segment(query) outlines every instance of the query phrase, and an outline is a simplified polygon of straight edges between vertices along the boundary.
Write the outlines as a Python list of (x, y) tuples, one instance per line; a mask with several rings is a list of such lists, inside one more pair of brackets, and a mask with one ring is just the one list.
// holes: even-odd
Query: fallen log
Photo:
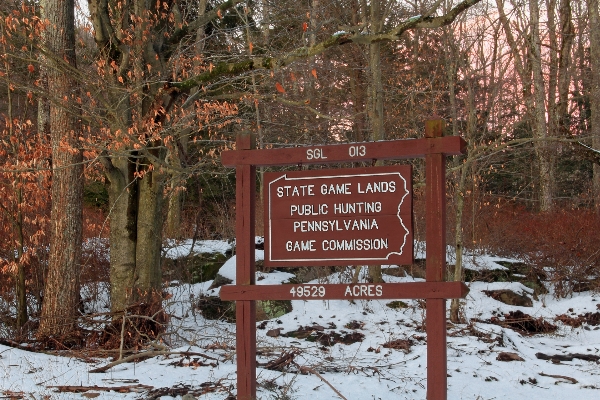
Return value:
[(181, 352), (159, 351), (150, 351), (146, 352), (135, 354), (119, 360), (114, 361), (104, 366), (93, 369), (88, 372), (91, 373), (101, 373), (105, 372), (111, 368), (120, 364), (135, 361), (142, 360), (154, 357), (160, 355), (173, 355), (196, 356), (200, 356), (205, 358), (220, 361), (222, 361), (217, 358), (206, 355), (202, 353), (192, 352)]
[(542, 353), (536, 353), (536, 356), (538, 359), (554, 361), (571, 361), (575, 358), (598, 363), (600, 356), (588, 354), (572, 353), (574, 354), (563, 354), (549, 355)]
[(49, 388), (58, 389), (59, 392), (80, 393), (91, 391), (113, 391), (121, 393), (138, 392), (149, 390), (155, 388), (152, 386), (141, 384), (136, 385), (122, 386), (109, 386), (103, 387), (95, 385), (93, 386), (62, 385), (54, 386), (46, 386)]

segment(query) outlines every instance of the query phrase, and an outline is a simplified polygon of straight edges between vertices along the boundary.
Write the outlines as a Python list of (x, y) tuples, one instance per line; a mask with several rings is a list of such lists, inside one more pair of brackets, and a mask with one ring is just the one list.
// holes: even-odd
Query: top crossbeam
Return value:
[(280, 166), (306, 164), (320, 164), (382, 160), (387, 160), (417, 158), (422, 158), (429, 154), (460, 155), (466, 153), (466, 143), (461, 137), (455, 136), (444, 137), (383, 141), (299, 147), (270, 149), (236, 150), (224, 151), (221, 155), (222, 164), (227, 167), (233, 167), (237, 165), (270, 166)]

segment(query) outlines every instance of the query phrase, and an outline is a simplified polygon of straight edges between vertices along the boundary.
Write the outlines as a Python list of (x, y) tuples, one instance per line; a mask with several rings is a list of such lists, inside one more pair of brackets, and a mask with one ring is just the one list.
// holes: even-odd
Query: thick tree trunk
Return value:
[(162, 219), (164, 175), (156, 171), (148, 171), (141, 178), (134, 175), (136, 164), (124, 157), (109, 159), (105, 157), (103, 161), (109, 181), (110, 223), (110, 246), (111, 310), (115, 313), (122, 312), (132, 305), (142, 302), (152, 304), (154, 308), (159, 305), (162, 281), (160, 263), (162, 235)]
[(50, 114), (52, 156), (52, 200), (49, 262), (38, 336), (66, 336), (74, 329), (79, 299), (79, 271), (82, 242), (82, 204), (83, 182), (82, 156), (77, 139), (80, 133), (80, 122), (73, 109), (77, 95), (77, 85), (67, 67), (76, 68), (75, 53), (74, 0), (58, 1), (45, 1), (43, 5), (43, 15), (49, 22), (45, 36), (46, 45), (50, 53), (57, 55), (55, 60), (48, 59), (47, 75), (49, 93), (63, 96), (57, 99), (59, 104), (51, 103)]
[[(182, 238), (181, 226), (182, 214), (183, 192), (177, 188), (181, 185), (181, 175), (174, 172), (171, 177), (170, 192), (168, 199), (168, 208), (165, 226), (165, 233), (167, 238), (174, 239), (178, 239)], [(170, 154), (168, 160), (169, 165), (173, 166), (177, 169), (181, 169), (182, 165), (176, 147)]]
[(131, 183), (133, 179), (133, 169), (126, 158), (112, 160), (112, 164), (105, 162), (109, 184), (110, 226), (110, 270), (111, 292), (111, 311), (120, 312), (124, 310), (138, 298), (134, 288), (136, 265), (137, 221), (137, 185)]
[(160, 296), (162, 281), (160, 263), (162, 236), (162, 216), (163, 198), (164, 178), (162, 174), (156, 171), (151, 171), (138, 181), (138, 199), (136, 265), (135, 287), (140, 293), (142, 299), (155, 305)]

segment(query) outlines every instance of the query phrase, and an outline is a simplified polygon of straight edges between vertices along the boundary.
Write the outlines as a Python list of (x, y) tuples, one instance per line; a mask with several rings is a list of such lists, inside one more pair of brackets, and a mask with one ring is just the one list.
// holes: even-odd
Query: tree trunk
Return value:
[[(11, 218), (17, 247), (15, 253), (15, 261), (17, 265), (17, 273), (14, 277), (15, 281), (16, 307), (16, 328), (19, 329), (24, 326), (28, 319), (26, 292), (26, 279), (25, 268), (23, 261), (24, 250), (25, 246), (23, 228), (23, 214), (21, 209), (23, 202), (23, 194), (21, 178), (20, 174), (15, 174), (15, 181), (18, 184), (15, 186), (16, 194), (17, 215)], [(12, 90), (7, 86), (7, 103), (8, 121), (13, 121), (13, 105)], [(19, 152), (19, 142), (13, 143), (13, 154), (18, 156)], [(8, 124), (9, 129), (8, 133), (10, 138), (14, 137), (13, 123)]]
[[(182, 239), (181, 225), (183, 198), (183, 192), (179, 188), (182, 184), (182, 175), (173, 171), (171, 176), (170, 191), (168, 199), (168, 207), (165, 228), (165, 233), (167, 238), (176, 239)], [(174, 170), (181, 169), (182, 165), (178, 152), (177, 145), (170, 151), (168, 161), (169, 165), (175, 167)]]
[(110, 217), (111, 230), (110, 237), (111, 310), (115, 313), (122, 312), (133, 304), (144, 302), (155, 307), (159, 306), (161, 286), (162, 282), (160, 264), (160, 256), (162, 237), (162, 218), (164, 175), (157, 171), (148, 171), (141, 178), (133, 176), (137, 166), (124, 157), (103, 160), (109, 181)]
[(74, 17), (74, 0), (57, 1), (45, 1), (42, 8), (44, 16), (49, 22), (45, 36), (45, 42), (49, 52), (57, 57), (53, 59), (46, 58), (49, 94), (62, 94), (58, 104), (52, 102), (50, 109), (51, 142), (52, 150), (52, 200), (49, 262), (38, 336), (66, 336), (75, 328), (75, 324), (79, 299), (79, 272), (82, 243), (82, 204), (83, 182), (82, 154), (77, 141), (81, 130), (80, 121), (73, 109), (77, 95), (77, 85), (68, 68), (76, 68)]
[(541, 44), (539, 28), (539, 6), (537, 0), (529, 0), (530, 31), (527, 39), (528, 43), (528, 57), (522, 57), (520, 51), (521, 46), (515, 40), (512, 28), (504, 11), (504, 6), (502, 0), (496, 0), (500, 20), (513, 55), (515, 66), (523, 87), (523, 96), (527, 111), (530, 116), (534, 139), (534, 147), (538, 165), (539, 207), (541, 211), (550, 210), (554, 204), (553, 194), (554, 172), (553, 158), (551, 150), (552, 146), (548, 142), (548, 130), (546, 118), (545, 95), (545, 90), (541, 58)]
[[(384, 96), (381, 65), (381, 42), (369, 43), (369, 64), (370, 80), (368, 102), (368, 113), (371, 131), (371, 137), (372, 141), (379, 141), (385, 139), (384, 126)], [(370, 20), (372, 33), (377, 33), (382, 31), (383, 25), (383, 19), (381, 10), (382, 0), (376, 0), (371, 2)], [(383, 282), (381, 265), (370, 265), (368, 269), (369, 281), (375, 283), (379, 283)], [(377, 160), (375, 166), (383, 165), (383, 161)]]
[(530, 57), (533, 75), (533, 94), (534, 100), (533, 111), (533, 132), (535, 140), (534, 146), (539, 168), (539, 207), (540, 211), (548, 211), (552, 209), (554, 205), (553, 191), (554, 181), (554, 171), (552, 150), (554, 147), (548, 140), (548, 130), (546, 118), (546, 112), (545, 99), (546, 99), (541, 56), (541, 42), (539, 28), (539, 9), (538, 0), (529, 0), (529, 7), (531, 22), (530, 47)]
[[(590, 26), (590, 60), (592, 73), (591, 74), (591, 91), (590, 95), (591, 111), (591, 127), (592, 145), (594, 149), (600, 150), (600, 25), (599, 0), (588, 0), (588, 7)], [(594, 163), (593, 168), (593, 195), (596, 212), (600, 214), (600, 165)]]
[(570, 118), (568, 107), (569, 103), (569, 92), (571, 80), (572, 56), (571, 54), (575, 37), (575, 30), (572, 20), (572, 13), (570, 0), (561, 0), (559, 7), (559, 21), (561, 29), (561, 39), (558, 66), (558, 102), (556, 111), (558, 124), (558, 133), (563, 137), (569, 136)]
[(160, 263), (162, 236), (162, 218), (164, 175), (157, 171), (149, 171), (142, 179), (138, 180), (138, 202), (136, 260), (136, 267), (135, 287), (140, 293), (145, 302), (155, 303), (159, 301), (162, 282)]
[[(360, 142), (365, 141), (366, 123), (365, 112), (366, 96), (367, 96), (364, 85), (364, 75), (363, 68), (351, 68), (349, 72), (349, 80), (350, 92), (352, 96), (352, 108), (353, 112), (352, 119), (352, 134), (351, 141)], [(366, 13), (362, 8), (363, 6), (360, 1), (352, 2), (352, 24), (355, 26), (366, 24)], [(357, 52), (354, 56), (357, 60), (357, 64), (364, 65), (364, 61), (362, 52)]]
[[(28, 320), (26, 286), (26, 275), (25, 266), (23, 262), (23, 258), (25, 245), (25, 239), (23, 231), (23, 215), (19, 208), (17, 215), (17, 222), (15, 227), (17, 231), (17, 255), (16, 253), (18, 268), (17, 270), (16, 283), (17, 317), (16, 322), (16, 327), (19, 329), (23, 327)], [(22, 189), (19, 187), (17, 195), (17, 201), (19, 205), (23, 203), (23, 196)]]
[(105, 162), (109, 185), (108, 189), (110, 210), (110, 269), (111, 291), (111, 311), (120, 312), (124, 310), (137, 299), (137, 294), (134, 289), (136, 266), (137, 220), (137, 185), (131, 183), (133, 179), (133, 169), (126, 158), (112, 159), (112, 163)]
[[(474, 160), (468, 156), (460, 169), (460, 176), (457, 189), (456, 203), (455, 240), (455, 245), (456, 257), (453, 281), (462, 281), (463, 273), (463, 265), (464, 243), (463, 227), (462, 223), (464, 210), (464, 202), (467, 178)], [(466, 106), (468, 114), (466, 133), (466, 139), (471, 150), (475, 140), (477, 126), (477, 108), (475, 96), (475, 89), (473, 86), (472, 77), (468, 76), (466, 78), (467, 93)], [(458, 323), (462, 322), (460, 316), (460, 299), (452, 299), (450, 309), (450, 318), (453, 323)]]

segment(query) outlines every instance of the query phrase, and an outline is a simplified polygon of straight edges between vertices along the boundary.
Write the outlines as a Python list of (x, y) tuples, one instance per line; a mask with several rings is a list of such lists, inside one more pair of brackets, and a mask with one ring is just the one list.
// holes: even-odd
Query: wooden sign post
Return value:
[[(446, 252), (445, 228), (446, 220), (445, 156), (465, 154), (466, 144), (461, 137), (442, 137), (443, 120), (426, 121), (425, 139), (386, 141), (262, 150), (255, 149), (250, 135), (238, 136), (236, 150), (223, 152), (222, 165), (236, 168), (236, 285), (222, 287), (220, 293), (222, 300), (236, 300), (237, 400), (256, 400), (256, 300), (397, 299), (426, 299), (427, 367), (427, 400), (447, 400), (446, 299), (465, 297), (469, 290), (463, 282), (443, 282)], [(426, 283), (346, 284), (255, 285), (255, 210), (256, 166), (276, 166), (401, 159), (426, 158)], [(381, 167), (265, 173), (265, 266), (299, 266), (385, 264), (410, 264), (413, 260), (411, 169), (406, 166)]]

